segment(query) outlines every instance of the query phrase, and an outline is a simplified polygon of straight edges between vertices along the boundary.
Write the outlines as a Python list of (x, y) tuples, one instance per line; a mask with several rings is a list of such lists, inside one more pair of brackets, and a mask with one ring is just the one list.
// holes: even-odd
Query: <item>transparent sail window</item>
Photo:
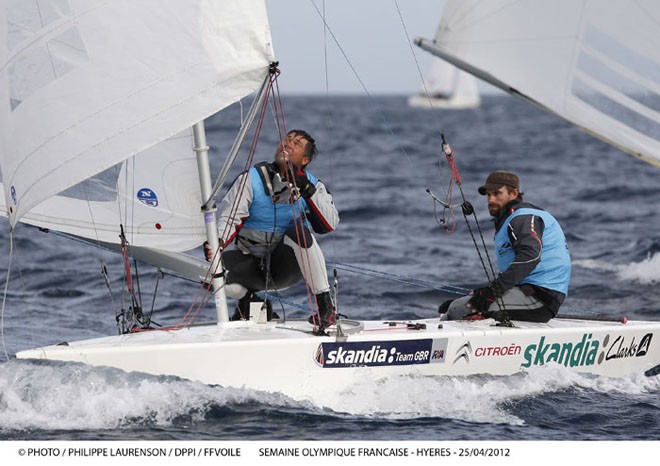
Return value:
[(660, 95), (642, 84), (633, 81), (627, 77), (609, 67), (605, 64), (589, 54), (581, 53), (578, 58), (577, 65), (577, 69), (584, 73), (590, 77), (597, 80), (613, 91), (620, 93), (646, 107), (656, 112), (660, 112)]
[(592, 25), (586, 27), (576, 63), (576, 71), (571, 88), (573, 95), (600, 112), (616, 120), (637, 132), (656, 140), (660, 140), (660, 126), (658, 119), (660, 108), (660, 94), (656, 91), (660, 76), (660, 65), (651, 58), (644, 55), (641, 51), (635, 50), (626, 44), (627, 36), (620, 40)]
[(612, 118), (629, 127), (635, 131), (660, 142), (660, 124), (656, 121), (649, 118), (611, 98), (611, 97), (597, 90), (579, 78), (575, 78), (572, 84), (572, 91), (573, 95), (596, 110), (608, 117)]
[(117, 185), (118, 177), (121, 171), (122, 164), (118, 164), (60, 193), (60, 196), (86, 201), (113, 201), (117, 200)]
[(591, 25), (587, 27), (584, 38), (584, 45), (590, 47), (620, 64), (627, 69), (633, 71), (639, 75), (655, 83), (660, 82), (660, 63), (656, 63), (640, 53), (617, 40), (595, 27)]

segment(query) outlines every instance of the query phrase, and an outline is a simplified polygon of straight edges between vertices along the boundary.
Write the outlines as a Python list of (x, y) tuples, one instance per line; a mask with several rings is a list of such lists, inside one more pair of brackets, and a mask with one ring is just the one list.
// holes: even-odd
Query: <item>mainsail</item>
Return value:
[(573, 0), (548, 1), (540, 0), (509, 1), (450, 0), (446, 6), (434, 41), (419, 39), (417, 45), (508, 92), (520, 95), (565, 118), (577, 126), (619, 148), (652, 164), (660, 166), (660, 45), (657, 40), (660, 23), (660, 3), (654, 0), (617, 1)]
[[(199, 0), (145, 0), (137, 2), (94, 0), (4, 0), (0, 14), (0, 62), (0, 161), (7, 212), (12, 226), (24, 216), (27, 222), (101, 240), (109, 218), (114, 218), (114, 230), (107, 234), (116, 241), (117, 225), (122, 217), (132, 219), (132, 233), (149, 235), (148, 245), (180, 251), (203, 238), (203, 225), (189, 221), (199, 210), (201, 195), (191, 193), (196, 170), (189, 137), (182, 131), (255, 91), (266, 78), (272, 57), (270, 34), (264, 0), (241, 0), (214, 2)], [(115, 171), (118, 195), (115, 200), (78, 199), (67, 189), (106, 170)]]

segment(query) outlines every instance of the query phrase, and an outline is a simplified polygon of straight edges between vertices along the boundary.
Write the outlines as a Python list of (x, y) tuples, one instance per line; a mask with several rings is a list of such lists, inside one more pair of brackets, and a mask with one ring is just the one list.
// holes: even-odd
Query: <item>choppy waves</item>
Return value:
[[(465, 194), (477, 211), (484, 239), (492, 247), (492, 227), (483, 199), (475, 190), (490, 171), (502, 168), (519, 172), (527, 200), (553, 212), (566, 231), (575, 266), (565, 307), (654, 320), (660, 319), (657, 288), (660, 281), (659, 171), (627, 156), (531, 106), (506, 97), (486, 97), (480, 110), (434, 114), (408, 108), (403, 97), (364, 99), (348, 97), (333, 99), (333, 133), (325, 135), (318, 110), (328, 103), (325, 98), (296, 97), (287, 99), (291, 127), (305, 127), (317, 135), (321, 152), (311, 171), (325, 182), (333, 192), (342, 220), (336, 233), (319, 239), (328, 261), (362, 266), (378, 272), (471, 289), (486, 281), (470, 235), (457, 210), (458, 226), (450, 236), (438, 225), (436, 208), (424, 189), (428, 186), (441, 198), (446, 192), (450, 171), (439, 162), (441, 130), (455, 149)], [(321, 393), (322, 404), (293, 400), (281, 394), (207, 386), (170, 377), (156, 377), (73, 364), (6, 360), (2, 352), (0, 367), (0, 438), (17, 439), (145, 438), (162, 439), (453, 439), (494, 438), (521, 439), (658, 439), (660, 430), (659, 377), (611, 379), (577, 374), (560, 367), (545, 366), (511, 377), (427, 378), (399, 377), (382, 380), (358, 379), (350, 391)], [(29, 347), (115, 333), (115, 311), (119, 304), (122, 277), (119, 259), (18, 225), (12, 279), (3, 320), (3, 344), (11, 354)], [(339, 270), (340, 310), (352, 318), (432, 318), (448, 293)], [(155, 302), (154, 321), (177, 322), (196, 294), (196, 287), (167, 276)], [(234, 135), (217, 119), (208, 126), (209, 143), (218, 154), (227, 153)], [(266, 131), (256, 159), (272, 159), (275, 131)], [(154, 271), (140, 271), (145, 300), (151, 303)], [(112, 299), (98, 269), (102, 259), (108, 265), (114, 295)], [(284, 298), (300, 302), (305, 290), (293, 287)], [(0, 231), (0, 249), (9, 251), (6, 227)], [(380, 123), (386, 120), (396, 123), (396, 136)], [(201, 318), (215, 315), (210, 307)], [(0, 261), (0, 271), (7, 271), (7, 263)]]
[(623, 264), (616, 264), (606, 261), (591, 259), (576, 260), (573, 264), (584, 268), (610, 272), (616, 276), (618, 280), (638, 283), (642, 285), (653, 285), (660, 284), (660, 252), (652, 255), (650, 254), (642, 261)]
[[(350, 390), (335, 392), (329, 386), (320, 405), (308, 400), (296, 401), (279, 394), (210, 386), (170, 377), (159, 377), (70, 363), (23, 361), (13, 360), (4, 364), (0, 373), (0, 438), (17, 438), (31, 431), (104, 431), (140, 429), (178, 429), (222, 421), (228, 418), (243, 418), (271, 412), (275, 416), (292, 417), (304, 422), (320, 416), (332, 422), (350, 419), (354, 422), (376, 421), (380, 422), (425, 419), (516, 426), (533, 425), (537, 422), (526, 410), (518, 408), (540, 397), (561, 397), (566, 391), (579, 390), (609, 396), (651, 394), (660, 390), (660, 378), (637, 376), (613, 379), (579, 374), (558, 365), (536, 367), (526, 373), (507, 377), (478, 376), (468, 377), (421, 377), (401, 376), (378, 380), (359, 378)], [(286, 438), (287, 434), (261, 431), (257, 429), (250, 434), (254, 438)], [(235, 437), (236, 430), (215, 432), (216, 436)]]

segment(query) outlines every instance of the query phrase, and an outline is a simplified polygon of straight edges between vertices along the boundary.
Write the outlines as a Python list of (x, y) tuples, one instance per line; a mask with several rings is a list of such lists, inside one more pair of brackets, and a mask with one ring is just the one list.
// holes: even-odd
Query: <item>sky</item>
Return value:
[[(422, 89), (422, 76), (431, 63), (431, 55), (411, 43), (415, 37), (433, 38), (446, 0), (266, 0), (269, 16), (275, 56), (280, 63), (281, 74), (278, 81), (282, 93), (293, 94), (372, 94), (415, 94)], [(326, 21), (332, 34), (324, 34), (323, 19), (317, 11), (324, 12), (324, 3)], [(335, 37), (341, 48), (343, 54), (335, 41)]]

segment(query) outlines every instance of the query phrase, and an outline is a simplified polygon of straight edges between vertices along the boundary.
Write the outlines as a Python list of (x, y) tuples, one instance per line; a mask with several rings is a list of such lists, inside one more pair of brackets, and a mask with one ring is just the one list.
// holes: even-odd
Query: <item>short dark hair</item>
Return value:
[(294, 134), (300, 136), (307, 141), (307, 144), (304, 155), (305, 155), (310, 159), (310, 163), (314, 159), (318, 152), (315, 142), (315, 140), (310, 134), (303, 130), (297, 129), (293, 129), (288, 132), (288, 134)]
[(516, 199), (521, 200), (522, 202), (524, 193), (518, 188), (514, 188), (510, 186), (506, 185), (502, 186), (506, 189), (507, 189), (507, 192), (510, 192), (514, 189), (518, 189), (518, 194)]

